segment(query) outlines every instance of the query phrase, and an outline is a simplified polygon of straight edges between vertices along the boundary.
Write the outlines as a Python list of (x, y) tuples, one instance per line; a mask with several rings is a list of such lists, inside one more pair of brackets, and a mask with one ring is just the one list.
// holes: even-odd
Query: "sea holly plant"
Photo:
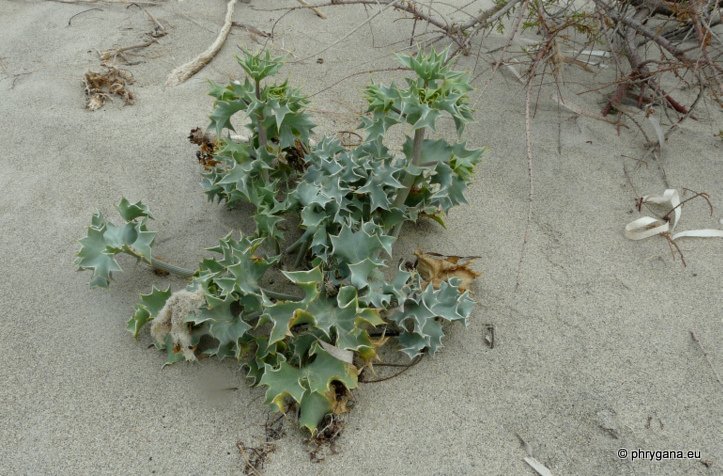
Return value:
[[(358, 386), (361, 371), (377, 363), (380, 346), (394, 346), (411, 360), (440, 350), (446, 322), (467, 322), (475, 305), (467, 289), (477, 273), (467, 267), (471, 259), (416, 252), (418, 266), (408, 262), (391, 269), (387, 266), (404, 223), (430, 218), (442, 223), (451, 207), (465, 202), (464, 191), (484, 151), (435, 136), (437, 121), (445, 115), (453, 120), (458, 136), (472, 117), (467, 96), (470, 89), (468, 76), (447, 66), (447, 51), (398, 58), (414, 75), (403, 84), (371, 85), (364, 91), (369, 108), (361, 123), (364, 141), (351, 149), (330, 136), (313, 143), (310, 138), (314, 125), (305, 110), (309, 100), (286, 82), (272, 82), (283, 63), (268, 52), (254, 55), (246, 51), (238, 60), (247, 78), (224, 85), (211, 85), (214, 101), (209, 133), (194, 130), (190, 139), (201, 146), (198, 157), (204, 168), (202, 185), (208, 199), (233, 207), (243, 203), (252, 205), (256, 230), (251, 236), (228, 234), (194, 270), (182, 269), (154, 258), (152, 247), (156, 233), (146, 228), (152, 217), (146, 205), (123, 199), (117, 207), (122, 221), (118, 226), (99, 213), (94, 214), (75, 263), (79, 269), (92, 271), (91, 286), (108, 287), (114, 273), (122, 271), (115, 256), (125, 252), (157, 269), (187, 277), (189, 285), (177, 291), (155, 288), (141, 297), (127, 327), (136, 338), (148, 323), (157, 347), (166, 352), (166, 364), (212, 356), (237, 359), (244, 367), (251, 385), (266, 387), (266, 402), (282, 412), (296, 411), (299, 424), (314, 435), (325, 416), (345, 411), (349, 392)], [(391, 150), (384, 141), (388, 129), (403, 124), (410, 133), (400, 151)], [(279, 269), (287, 282), (285, 292), (271, 288), (266, 275), (271, 268)], [(251, 137), (240, 141), (235, 130), (245, 120)], [(297, 235), (286, 236), (292, 216), (298, 218)]]

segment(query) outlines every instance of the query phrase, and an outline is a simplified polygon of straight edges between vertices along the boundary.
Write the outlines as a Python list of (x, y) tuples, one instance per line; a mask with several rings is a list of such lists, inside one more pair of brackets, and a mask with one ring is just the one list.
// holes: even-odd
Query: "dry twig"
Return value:
[(317, 8), (304, 0), (297, 0), (297, 2), (311, 10), (320, 18), (323, 19), (327, 19), (326, 15)]
[(525, 229), (517, 267), (515, 291), (519, 289), (521, 282), (522, 267), (527, 247), (532, 219), (532, 207), (534, 195), (534, 184), (532, 172), (533, 157), (532, 152), (531, 123), (531, 112), (532, 74), (528, 81), (526, 89), (525, 114), (525, 128), (526, 150), (528, 173), (528, 186), (527, 215)]
[(232, 19), (236, 2), (238, 0), (229, 0), (227, 6), (227, 10), (224, 23), (217, 37), (208, 49), (189, 62), (177, 68), (170, 73), (165, 84), (167, 86), (176, 86), (183, 83), (199, 71), (211, 61), (221, 48), (225, 41), (231, 28), (233, 23)]
[(67, 27), (71, 26), (71, 23), (74, 18), (84, 13), (91, 11), (103, 11), (102, 9), (97, 7), (93, 7), (79, 12), (71, 16), (68, 20)]
[(714, 375), (719, 384), (723, 386), (723, 382), (705, 349), (695, 333), (693, 331), (689, 331), (692, 339), (698, 346), (702, 352)]
[(127, 59), (124, 55), (125, 52), (131, 51), (137, 49), (142, 49), (147, 47), (157, 42), (156, 38), (150, 37), (148, 40), (142, 43), (125, 47), (108, 49), (98, 53), (102, 64), (106, 64), (107, 62), (115, 60), (119, 56), (123, 58), (127, 64)]
[[(93, 4), (116, 5), (128, 5), (130, 2), (123, 0), (61, 0), (48, 0), (56, 3), (69, 4), (77, 4), (82, 5)], [(157, 6), (162, 4), (159, 2), (146, 2), (141, 1), (137, 2), (132, 2), (140, 5), (149, 6)]]
[(145, 8), (141, 5), (135, 2), (130, 4), (125, 8), (130, 8), (131, 6), (135, 6), (141, 9), (149, 18), (156, 26), (154, 30), (153, 36), (157, 37), (159, 36), (163, 36), (166, 34), (164, 26)]

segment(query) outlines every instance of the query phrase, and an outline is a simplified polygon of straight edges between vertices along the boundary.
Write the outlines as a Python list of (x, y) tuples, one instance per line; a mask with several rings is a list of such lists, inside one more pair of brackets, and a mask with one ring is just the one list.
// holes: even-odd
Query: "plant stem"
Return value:
[[(259, 146), (265, 149), (267, 144), (267, 140), (266, 131), (263, 125), (264, 119), (263, 112), (259, 111), (257, 114), (258, 126)], [(255, 90), (256, 98), (260, 101), (261, 97), (260, 88), (260, 82), (257, 78), (255, 81)]]
[(263, 293), (269, 297), (273, 299), (282, 300), (290, 300), (294, 301), (300, 299), (300, 297), (285, 293), (262, 288)]
[(274, 250), (277, 256), (281, 254), (281, 246), (278, 240), (276, 239), (271, 240), (273, 241)]
[(131, 248), (127, 247), (125, 251), (129, 254), (144, 262), (153, 268), (159, 270), (174, 274), (180, 277), (188, 278), (194, 275), (195, 271), (190, 269), (177, 266), (155, 258), (151, 257), (150, 261), (145, 257), (136, 252)]
[(295, 259), (293, 265), (293, 269), (298, 269), (307, 253), (309, 248), (309, 239), (305, 239), (299, 248)]
[(300, 238), (287, 248), (285, 252), (286, 254), (290, 254), (294, 252), (296, 250), (307, 240), (308, 236), (308, 232), (306, 231), (305, 231)]
[[(151, 258), (150, 262), (144, 257), (131, 249), (127, 249), (126, 252), (148, 264), (153, 268), (171, 273), (181, 277), (190, 277), (194, 275), (195, 271), (185, 268), (170, 264), (164, 261), (155, 258)], [(269, 298), (280, 300), (298, 300), (300, 297), (289, 294), (264, 288), (260, 288)]]
[[(263, 110), (259, 110), (257, 113), (259, 148), (266, 153), (267, 141), (268, 143), (266, 132), (264, 125), (264, 119)], [(256, 79), (255, 82), (255, 94), (258, 101), (260, 102), (261, 98), (260, 80)], [(269, 181), (268, 171), (263, 167), (260, 172), (264, 182), (268, 183)]]
[[(420, 128), (415, 131), (413, 141), (412, 156), (409, 160), (408, 165), (420, 166), (422, 154), (422, 149), (426, 128)], [(417, 177), (409, 173), (403, 182), (404, 188), (399, 191), (392, 206), (399, 208), (402, 208), (412, 189), (417, 178)], [(401, 222), (395, 227), (393, 235), (398, 237), (404, 222)]]
[(196, 271), (189, 269), (173, 265), (157, 259), (155, 258), (151, 258), (150, 266), (156, 269), (168, 272), (177, 275), (181, 277), (190, 277), (194, 275)]
[[(421, 159), (422, 146), (425, 134), (425, 128), (420, 128), (415, 131), (413, 141), (412, 156), (409, 160), (408, 165), (420, 165)], [(403, 206), (407, 199), (415, 182), (417, 177), (411, 174), (409, 174), (403, 182), (405, 188), (400, 190), (392, 206), (400, 208)]]

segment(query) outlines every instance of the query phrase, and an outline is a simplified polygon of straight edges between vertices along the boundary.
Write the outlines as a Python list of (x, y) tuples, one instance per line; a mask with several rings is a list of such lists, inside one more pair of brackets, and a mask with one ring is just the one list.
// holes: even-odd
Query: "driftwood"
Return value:
[(233, 25), (233, 14), (237, 0), (229, 0), (227, 6), (227, 10), (223, 26), (214, 42), (210, 45), (208, 49), (189, 62), (173, 70), (169, 75), (165, 84), (167, 86), (176, 86), (183, 83), (199, 71), (211, 61), (222, 47)]

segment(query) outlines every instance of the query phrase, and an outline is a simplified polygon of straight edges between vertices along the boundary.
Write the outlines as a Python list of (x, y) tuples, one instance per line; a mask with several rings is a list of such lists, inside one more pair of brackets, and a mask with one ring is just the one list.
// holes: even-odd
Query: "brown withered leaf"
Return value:
[(475, 259), (479, 258), (479, 256), (451, 256), (418, 250), (414, 252), (417, 259), (417, 270), (425, 282), (424, 285), (431, 283), (435, 288), (439, 288), (442, 281), (446, 281), (452, 278), (458, 278), (462, 281), (459, 287), (460, 291), (466, 291), (472, 283), (480, 274), (469, 267)]
[(85, 73), (84, 78), (85, 93), (87, 100), (86, 105), (86, 109), (93, 111), (98, 109), (104, 105), (107, 100), (111, 99), (113, 94), (123, 99), (126, 106), (134, 103), (135, 97), (133, 93), (127, 89), (127, 85), (133, 84), (134, 80), (132, 74), (128, 71), (116, 68), (112, 66), (103, 65), (107, 70), (101, 73), (97, 72), (89, 71)]
[(351, 395), (349, 391), (345, 389), (342, 391), (332, 389), (332, 393), (335, 393), (333, 402), (332, 407), (332, 413), (336, 415), (344, 414), (349, 412), (350, 406)]
[(207, 170), (211, 169), (219, 163), (214, 157), (217, 146), (217, 142), (214, 135), (205, 131), (201, 127), (197, 127), (192, 129), (188, 137), (190, 142), (199, 146), (199, 150), (196, 152), (196, 156), (200, 164)]
[(386, 345), (390, 339), (390, 337), (385, 335), (386, 329), (383, 334), (377, 338), (369, 338), (373, 347), (373, 350), (363, 357), (357, 354), (357, 360), (355, 363), (358, 369), (358, 376), (368, 369), (373, 375), (377, 375), (374, 366), (374, 362), (381, 361), (377, 351)]
[(200, 146), (207, 142), (210, 142), (210, 138), (206, 132), (200, 127), (196, 127), (191, 130), (188, 138), (191, 143), (195, 144)]
[(299, 172), (304, 172), (308, 166), (308, 162), (304, 159), (308, 151), (306, 146), (301, 141), (297, 139), (293, 147), (285, 149), (286, 154), (285, 159), (288, 165)]

